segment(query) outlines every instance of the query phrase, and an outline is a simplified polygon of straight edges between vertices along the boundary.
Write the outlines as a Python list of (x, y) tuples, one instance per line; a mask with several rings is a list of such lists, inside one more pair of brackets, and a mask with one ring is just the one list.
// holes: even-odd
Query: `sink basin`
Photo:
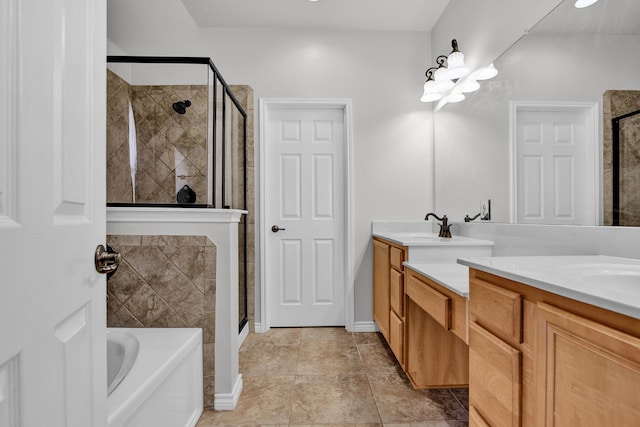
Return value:
[(588, 265), (572, 266), (575, 271), (577, 277), (581, 278), (586, 284), (601, 287), (623, 293), (638, 293), (640, 290), (640, 266), (627, 265), (621, 264), (596, 264), (592, 265)]

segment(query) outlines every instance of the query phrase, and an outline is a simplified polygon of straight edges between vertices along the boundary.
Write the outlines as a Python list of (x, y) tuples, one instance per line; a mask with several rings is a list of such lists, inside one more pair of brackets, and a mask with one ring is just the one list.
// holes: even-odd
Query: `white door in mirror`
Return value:
[(593, 111), (590, 107), (549, 105), (533, 107), (516, 108), (514, 168), (515, 172), (515, 219), (517, 223), (596, 225), (597, 215), (594, 207), (598, 205), (594, 187), (598, 174), (595, 164), (595, 137), (592, 122)]

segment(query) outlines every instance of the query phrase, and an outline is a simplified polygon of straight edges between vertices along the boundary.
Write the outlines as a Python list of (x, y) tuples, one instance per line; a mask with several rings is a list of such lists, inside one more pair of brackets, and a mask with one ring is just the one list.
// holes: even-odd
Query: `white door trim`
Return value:
[(602, 138), (599, 125), (600, 107), (599, 102), (559, 102), (527, 101), (511, 101), (509, 114), (510, 126), (510, 144), (509, 148), (510, 170), (510, 223), (517, 223), (517, 191), (516, 180), (517, 172), (516, 149), (516, 131), (517, 113), (524, 111), (547, 111), (551, 109), (569, 111), (579, 111), (586, 112), (588, 117), (587, 130), (588, 143), (591, 148), (587, 150), (589, 167), (594, 173), (592, 177), (592, 185), (593, 191), (592, 195), (594, 202), (593, 211), (590, 216), (594, 219), (594, 223), (585, 225), (600, 225), (602, 218), (602, 184), (601, 180), (602, 172)]
[(270, 327), (270, 314), (268, 310), (268, 287), (266, 282), (268, 266), (266, 254), (266, 246), (268, 229), (265, 225), (267, 206), (270, 200), (266, 185), (266, 127), (271, 109), (284, 106), (291, 108), (341, 108), (344, 112), (344, 154), (345, 198), (344, 209), (346, 234), (344, 252), (346, 257), (345, 262), (345, 328), (349, 331), (353, 331), (355, 322), (354, 307), (354, 262), (353, 243), (354, 239), (353, 214), (352, 143), (352, 99), (332, 99), (312, 98), (308, 99), (290, 98), (259, 98), (259, 148), (258, 152), (260, 172), (259, 193), (259, 214), (258, 218), (259, 236), (259, 257), (260, 265), (258, 270), (261, 276), (255, 280), (260, 290), (260, 311), (259, 322), (256, 326), (256, 332), (267, 332)]

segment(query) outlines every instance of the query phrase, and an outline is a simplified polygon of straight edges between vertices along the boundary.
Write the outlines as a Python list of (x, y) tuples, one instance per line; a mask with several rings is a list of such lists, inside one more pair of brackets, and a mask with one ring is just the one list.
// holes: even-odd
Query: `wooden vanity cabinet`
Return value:
[(406, 269), (406, 279), (405, 358), (405, 370), (414, 388), (467, 387), (469, 374), (468, 347), (466, 343), (467, 335), (467, 299), (412, 270)]
[(470, 269), (470, 324), (469, 331), (470, 369), (469, 386), (470, 426), (639, 426), (640, 420), (640, 320), (629, 317), (547, 292), (474, 269)]
[(404, 264), (408, 248), (374, 237), (373, 242), (374, 253), (373, 302), (373, 318), (400, 364), (404, 367), (404, 330), (405, 326), (404, 293)]

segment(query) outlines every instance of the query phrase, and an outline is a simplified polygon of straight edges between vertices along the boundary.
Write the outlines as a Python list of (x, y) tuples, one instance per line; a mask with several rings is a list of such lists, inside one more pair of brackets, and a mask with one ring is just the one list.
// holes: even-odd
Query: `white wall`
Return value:
[[(425, 213), (433, 209), (433, 133), (431, 108), (419, 102), (425, 71), (431, 58), (429, 34), (418, 32), (331, 31), (311, 31), (288, 29), (241, 29), (237, 28), (197, 29), (179, 1), (163, 0), (110, 0), (108, 20), (110, 47), (118, 55), (210, 56), (229, 84), (247, 84), (253, 87), (256, 98), (351, 98), (353, 102), (353, 165), (355, 228), (355, 322), (372, 322), (372, 276), (371, 220), (414, 220), (423, 218)], [(256, 131), (260, 121), (256, 116)]]

